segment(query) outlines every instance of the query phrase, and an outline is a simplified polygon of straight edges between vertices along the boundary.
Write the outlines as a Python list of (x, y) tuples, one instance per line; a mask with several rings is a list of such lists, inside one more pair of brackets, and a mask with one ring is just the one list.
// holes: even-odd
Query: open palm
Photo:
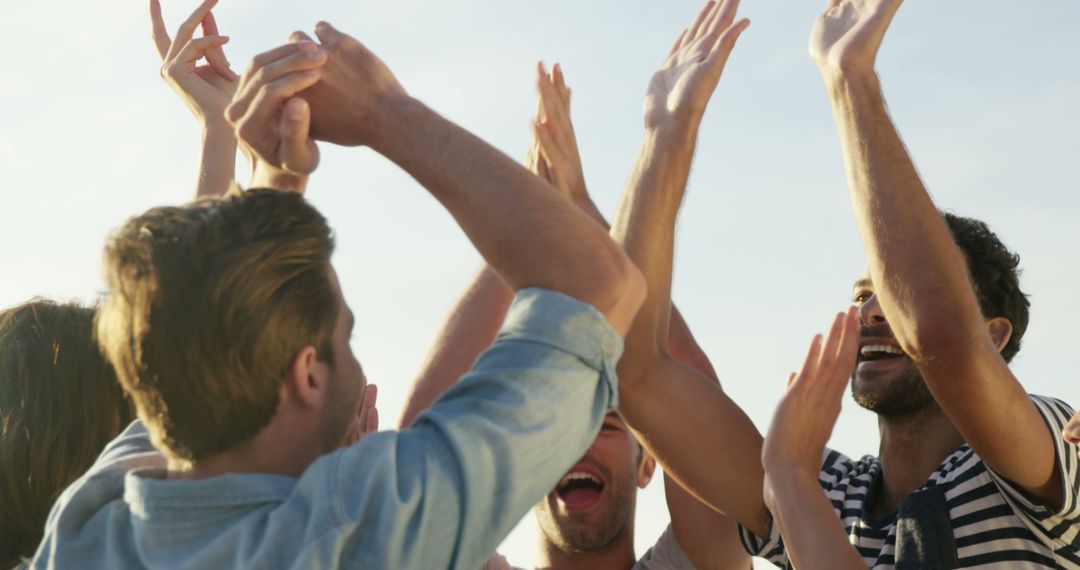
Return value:
[(809, 49), (811, 57), (821, 66), (845, 70), (872, 70), (877, 53), (886, 31), (902, 0), (830, 0), (824, 13), (818, 18), (811, 35)]
[(709, 2), (699, 14), (692, 26), (682, 32), (659, 71), (654, 74), (647, 92), (645, 114), (646, 125), (651, 127), (661, 125), (670, 120), (682, 121), (688, 118), (699, 119), (717, 85), (725, 64), (738, 37), (750, 22), (745, 19), (733, 23), (739, 0), (723, 0), (719, 2)]

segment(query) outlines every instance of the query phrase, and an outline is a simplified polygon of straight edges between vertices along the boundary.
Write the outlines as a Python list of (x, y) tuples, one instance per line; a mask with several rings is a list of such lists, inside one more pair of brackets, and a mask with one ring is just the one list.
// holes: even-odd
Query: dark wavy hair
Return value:
[(1022, 337), (1028, 328), (1030, 303), (1027, 295), (1020, 288), (1020, 257), (1008, 249), (993, 231), (984, 222), (946, 212), (944, 217), (955, 241), (964, 254), (980, 308), (985, 318), (1004, 317), (1012, 323), (1012, 334), (1006, 346), (1000, 352), (1007, 363), (1020, 351)]
[(95, 309), (37, 299), (0, 312), (0, 568), (10, 568), (32, 555), (41, 539), (49, 510), (62, 491), (89, 468), (103, 449), (131, 419), (130, 409), (112, 368), (101, 354), (93, 338)]

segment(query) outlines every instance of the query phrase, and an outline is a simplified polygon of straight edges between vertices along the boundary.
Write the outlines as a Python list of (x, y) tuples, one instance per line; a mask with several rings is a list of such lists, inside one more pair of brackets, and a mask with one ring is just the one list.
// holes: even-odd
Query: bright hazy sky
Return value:
[[(705, 120), (680, 226), (674, 296), (731, 395), (764, 430), (789, 372), (798, 365), (811, 336), (849, 302), (850, 285), (864, 264), (845, 190), (839, 147), (821, 81), (806, 53), (807, 33), (824, 2), (744, 1), (741, 13), (754, 21), (736, 48)], [(1057, 0), (1022, 5), (1001, 0), (907, 1), (887, 38), (878, 64), (890, 108), (939, 207), (984, 219), (1022, 256), (1024, 288), (1031, 294), (1033, 319), (1014, 369), (1030, 391), (1077, 401), (1080, 258), (1080, 183), (1077, 172), (1080, 83), (1080, 2)], [(92, 301), (102, 287), (98, 266), (104, 237), (127, 217), (155, 205), (184, 202), (193, 194), (199, 129), (189, 113), (160, 78), (144, 1), (57, 0), (9, 3), (0, 30), (7, 56), (0, 86), (0, 164), (6, 180), (0, 230), (0, 307), (36, 296)], [(534, 106), (532, 66), (537, 59), (562, 63), (575, 95), (574, 114), (590, 190), (603, 211), (612, 214), (642, 137), (641, 104), (647, 82), (673, 40), (701, 6), (695, 1), (592, 0), (419, 2), (223, 0), (216, 13), (236, 66), (323, 18), (358, 37), (385, 60), (410, 92), (513, 156), (523, 157), (529, 141), (528, 121)], [(384, 427), (393, 425), (422, 356), (448, 308), (479, 266), (479, 258), (448, 215), (409, 177), (369, 150), (323, 148), (323, 165), (308, 188), (311, 201), (328, 217), (339, 238), (335, 263), (357, 322), (353, 346), (371, 380), (378, 383)], [(875, 418), (847, 402), (831, 445), (853, 456), (876, 451)], [(637, 543), (640, 555), (668, 522), (659, 478), (640, 497)], [(500, 549), (517, 565), (533, 563), (537, 529), (530, 514)], [(196, 5), (194, 0), (162, 0), (170, 30)]]

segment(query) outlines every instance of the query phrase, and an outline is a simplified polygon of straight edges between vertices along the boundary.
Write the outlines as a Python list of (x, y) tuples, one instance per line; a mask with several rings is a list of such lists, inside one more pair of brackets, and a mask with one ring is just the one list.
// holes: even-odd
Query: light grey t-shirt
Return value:
[[(697, 570), (678, 543), (670, 524), (653, 547), (633, 566), (632, 570)], [(511, 566), (505, 557), (496, 553), (480, 570), (525, 570), (518, 567)]]

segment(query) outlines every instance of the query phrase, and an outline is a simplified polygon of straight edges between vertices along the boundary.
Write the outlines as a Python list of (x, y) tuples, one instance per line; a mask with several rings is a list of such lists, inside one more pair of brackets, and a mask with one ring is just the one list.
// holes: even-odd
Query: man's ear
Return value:
[(654, 457), (642, 448), (641, 451), (642, 457), (638, 468), (637, 477), (637, 484), (639, 488), (644, 489), (650, 482), (654, 475), (656, 467), (656, 461)]
[(996, 347), (999, 352), (1004, 349), (1011, 337), (1013, 329), (1011, 322), (1007, 319), (1003, 317), (993, 317), (986, 322), (992, 339)]
[(289, 367), (285, 380), (286, 394), (298, 404), (305, 407), (320, 407), (325, 401), (329, 378), (328, 366), (317, 359), (317, 352), (314, 346), (309, 345), (304, 347), (297, 353)]

